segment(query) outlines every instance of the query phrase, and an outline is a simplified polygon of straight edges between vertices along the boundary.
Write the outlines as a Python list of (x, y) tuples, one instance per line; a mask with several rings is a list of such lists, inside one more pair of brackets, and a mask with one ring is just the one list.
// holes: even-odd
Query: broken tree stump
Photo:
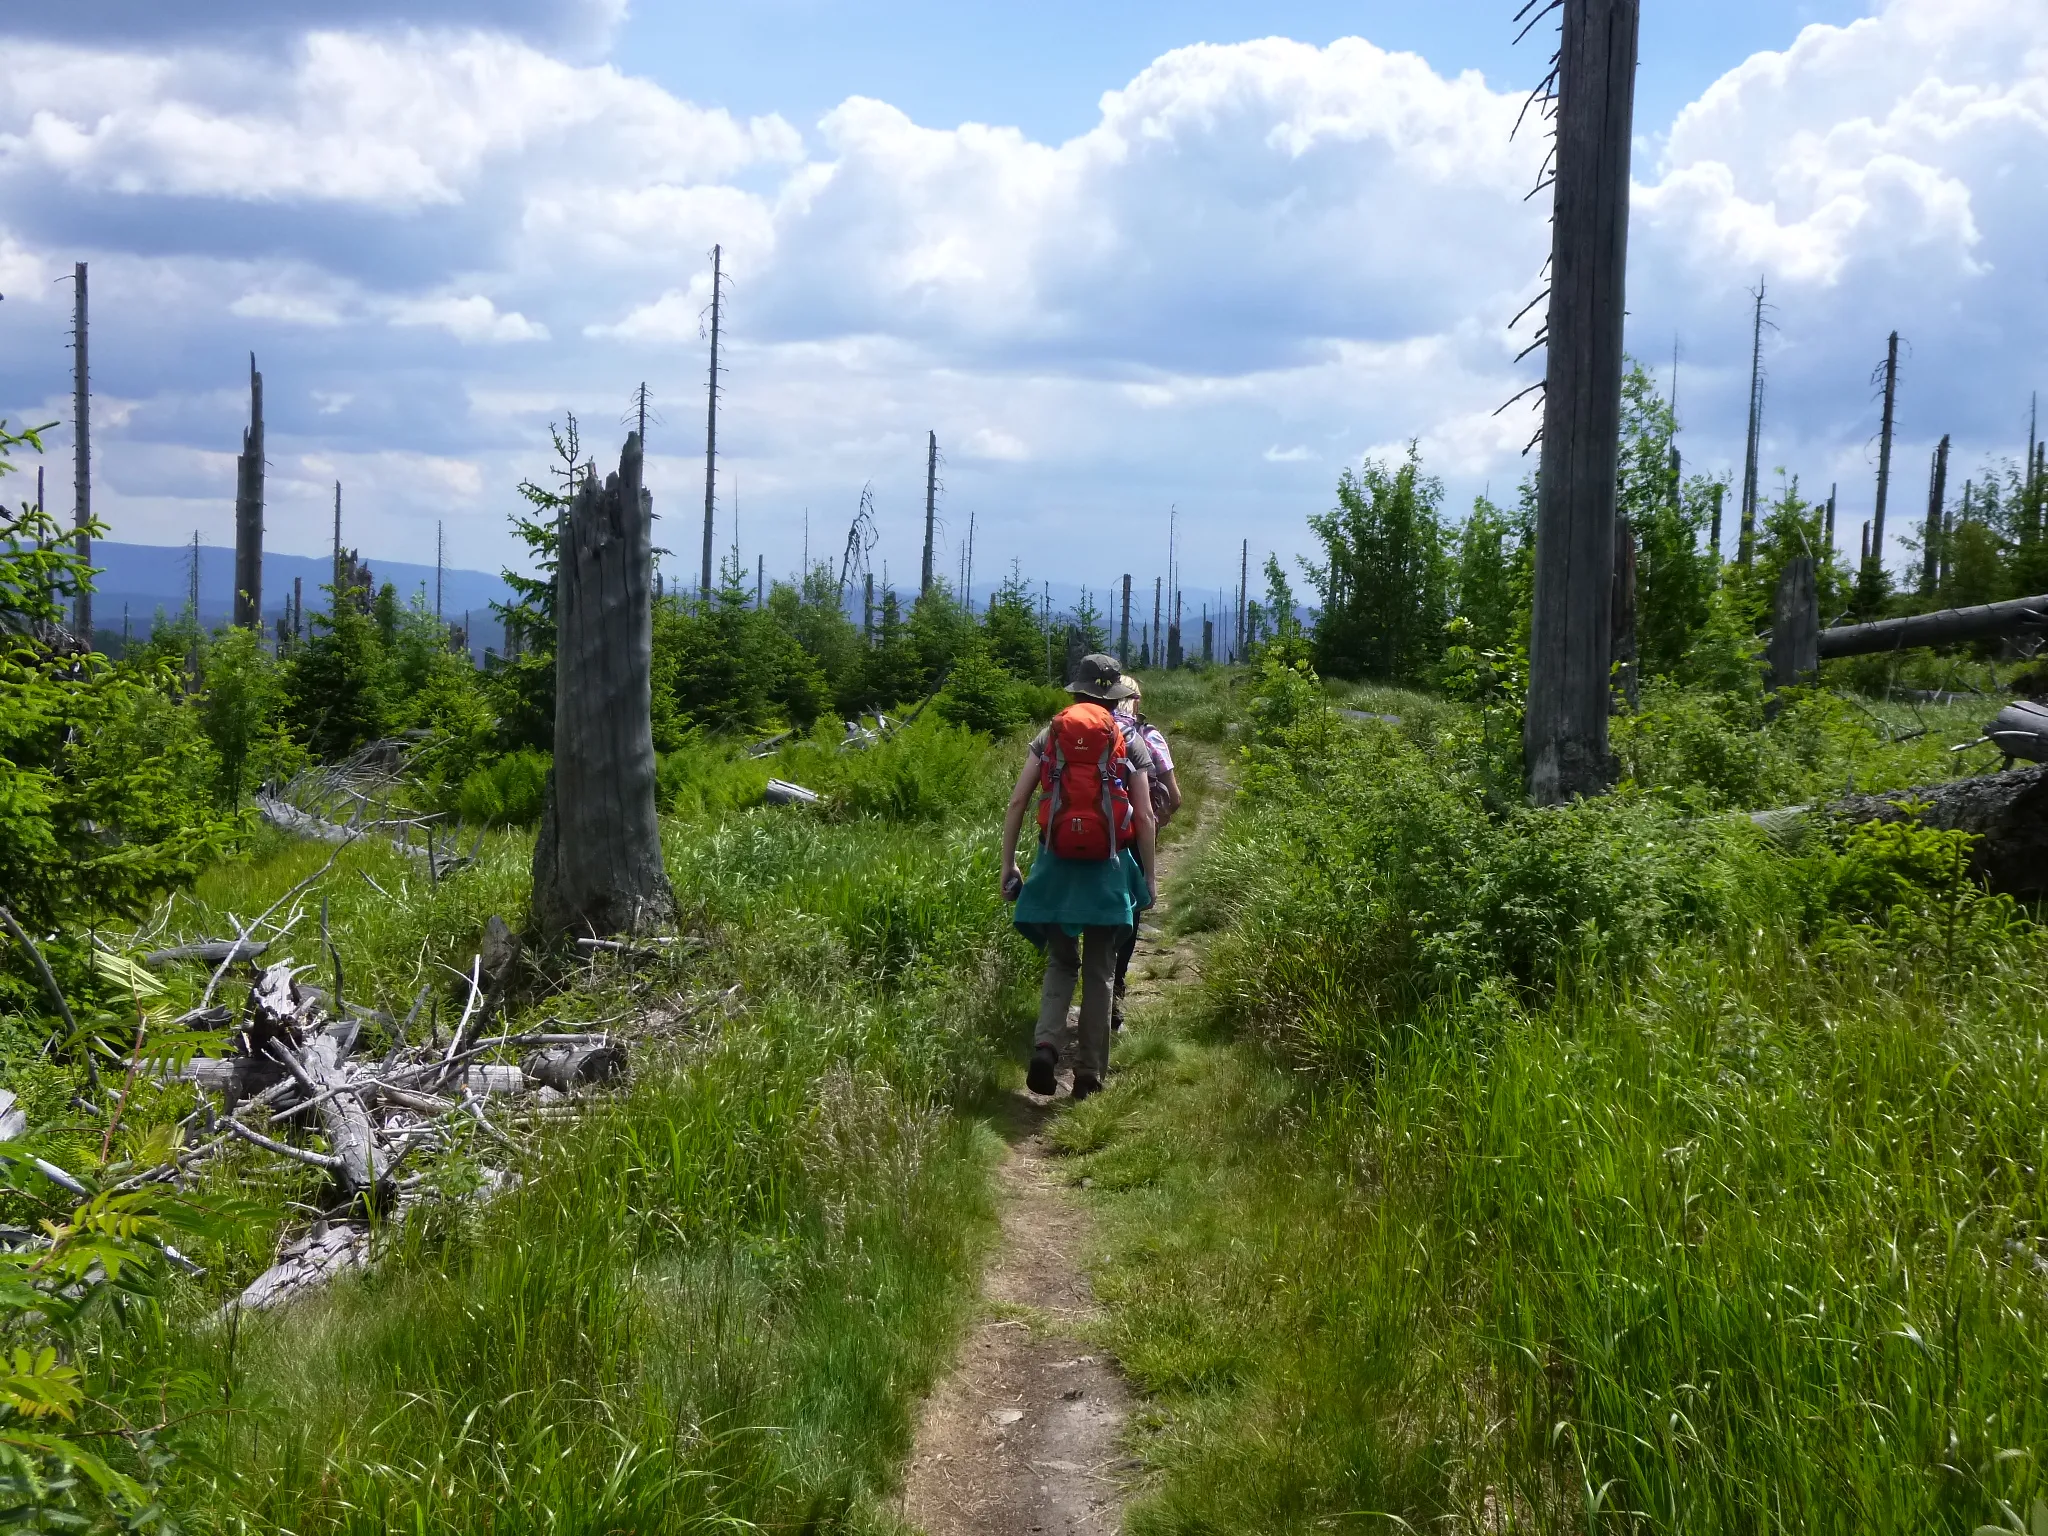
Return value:
[(1771, 687), (1776, 690), (1812, 680), (1819, 668), (1819, 615), (1815, 561), (1809, 556), (1791, 559), (1781, 572), (1774, 599), (1773, 626), (1768, 648)]
[(593, 473), (581, 480), (561, 525), (556, 580), (557, 630), (555, 752), (533, 864), (532, 911), (534, 925), (541, 934), (638, 932), (670, 916), (674, 904), (662, 862), (655, 798), (656, 762), (651, 733), (652, 591), (651, 496), (641, 487), (642, 440), (632, 432), (623, 446), (619, 470), (599, 486)]

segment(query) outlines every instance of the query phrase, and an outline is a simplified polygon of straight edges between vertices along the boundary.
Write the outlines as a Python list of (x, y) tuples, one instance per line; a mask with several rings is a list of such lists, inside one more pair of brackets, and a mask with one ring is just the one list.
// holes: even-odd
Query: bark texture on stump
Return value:
[(1774, 690), (1811, 680), (1819, 665), (1819, 612), (1814, 559), (1801, 556), (1789, 561), (1781, 573), (1775, 596), (1773, 626), (1768, 651), (1771, 685)]
[(1531, 800), (1551, 805), (1608, 788), (1614, 771), (1608, 745), (1616, 499), (1632, 105), (1638, 22), (1637, 0), (1564, 0), (1559, 70), (1551, 280), (1547, 327), (1546, 389), (1538, 507), (1525, 752)]
[(663, 868), (655, 803), (656, 760), (651, 735), (651, 497), (641, 486), (641, 445), (637, 432), (626, 437), (619, 470), (599, 487), (593, 475), (582, 480), (562, 524), (556, 579), (558, 640), (554, 764), (533, 863), (533, 921), (542, 934), (635, 932), (669, 917), (673, 900)]
[(1632, 712), (1638, 707), (1640, 697), (1637, 634), (1638, 554), (1632, 528), (1626, 516), (1617, 515), (1611, 614), (1613, 628), (1612, 657), (1615, 707)]

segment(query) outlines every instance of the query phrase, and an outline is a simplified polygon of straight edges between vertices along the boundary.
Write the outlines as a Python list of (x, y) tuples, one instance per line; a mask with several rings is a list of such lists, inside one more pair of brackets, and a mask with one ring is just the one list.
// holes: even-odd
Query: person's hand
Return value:
[(1011, 862), (1005, 866), (1001, 878), (1000, 886), (1002, 898), (1005, 902), (1014, 902), (1019, 898), (1023, 884), (1023, 878), (1015, 862)]

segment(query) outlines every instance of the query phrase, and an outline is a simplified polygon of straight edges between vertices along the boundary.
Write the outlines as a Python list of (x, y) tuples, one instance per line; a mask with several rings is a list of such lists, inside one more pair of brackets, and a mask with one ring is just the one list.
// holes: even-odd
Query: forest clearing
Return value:
[[(1420, 426), (1334, 465), (1288, 527), (1221, 536), (1168, 503), (1165, 570), (1141, 577), (1097, 528), (1023, 515), (1035, 566), (975, 578), (976, 512), (947, 554), (940, 430), (914, 434), (922, 513), (917, 581), (890, 579), (872, 478), (845, 528), (747, 560), (720, 455), (734, 267), (723, 243), (707, 254), (702, 515), (670, 506), (647, 383), (601, 432), (564, 407), (521, 430), (532, 471), (494, 485), (507, 549), (489, 635), (435, 596), (379, 580), (332, 505), (331, 579), (265, 595), (266, 390), (252, 353), (235, 474), (232, 608), (209, 621), (194, 533), (186, 601), (139, 631), (97, 616), (86, 262), (72, 271), (73, 515), (46, 509), (49, 424), (0, 421), (0, 1532), (1259, 1536), (1331, 1532), (2048, 1534), (2048, 441), (1966, 468), (1942, 434), (1908, 519), (1901, 411), (1973, 407), (1915, 392), (1910, 338), (1872, 321), (1872, 516), (1765, 459), (1765, 282), (1748, 299), (1748, 423), (1741, 473), (1682, 455), (1677, 378), (1624, 350), (1637, 0), (1557, 0), (1557, 55), (1525, 101), (1551, 215), (1527, 456), (1500, 497)], [(480, 298), (455, 319), (493, 342), (547, 341), (546, 328)], [(961, 434), (962, 460), (1026, 463), (1021, 437)]]

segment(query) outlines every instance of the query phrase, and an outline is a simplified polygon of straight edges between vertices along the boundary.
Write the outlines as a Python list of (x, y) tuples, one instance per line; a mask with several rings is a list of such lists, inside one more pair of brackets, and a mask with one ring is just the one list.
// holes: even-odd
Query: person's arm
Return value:
[(1004, 900), (1010, 900), (1013, 883), (1021, 879), (1016, 860), (1018, 843), (1025, 815), (1040, 778), (1040, 761), (1037, 753), (1028, 751), (1026, 761), (1015, 784), (1005, 813), (1000, 881)]
[(1177, 771), (1169, 769), (1162, 776), (1161, 781), (1167, 793), (1166, 818), (1170, 819), (1181, 807), (1182, 797), (1177, 780)]
[(1136, 823), (1136, 851), (1152, 902), (1157, 901), (1156, 866), (1156, 843), (1157, 829), (1151, 806), (1150, 791), (1150, 774), (1145, 770), (1137, 770), (1132, 777), (1131, 799)]

